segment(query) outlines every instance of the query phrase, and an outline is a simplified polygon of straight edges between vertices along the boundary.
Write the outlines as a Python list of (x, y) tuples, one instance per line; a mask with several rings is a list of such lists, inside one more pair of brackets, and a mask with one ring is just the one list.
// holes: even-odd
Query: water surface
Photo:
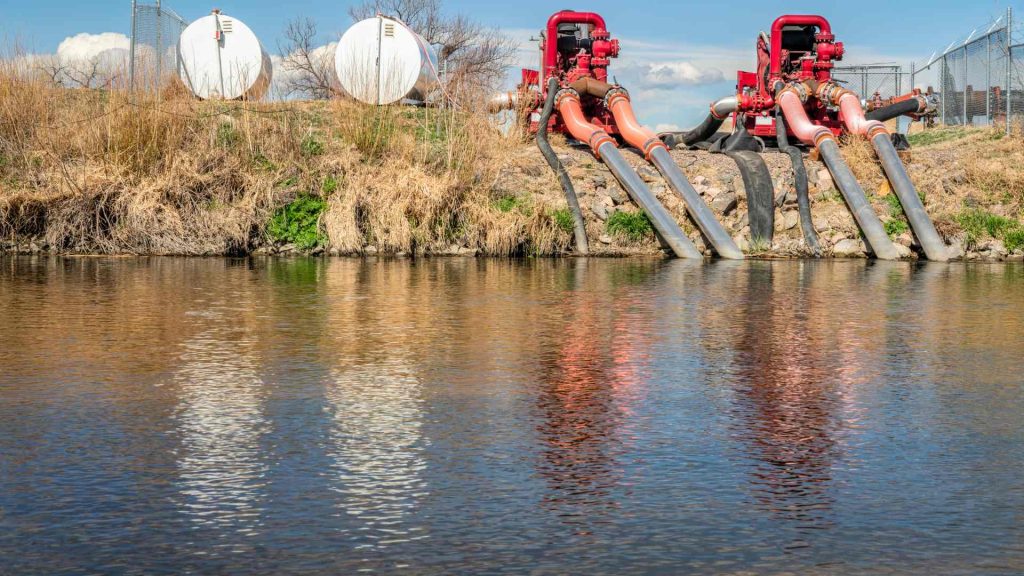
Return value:
[(54, 574), (308, 573), (507, 574), (1024, 574), (1024, 266), (862, 262), (690, 262), (646, 260), (523, 261), (450, 259), (417, 261), (46, 258), (0, 258), (0, 572)]

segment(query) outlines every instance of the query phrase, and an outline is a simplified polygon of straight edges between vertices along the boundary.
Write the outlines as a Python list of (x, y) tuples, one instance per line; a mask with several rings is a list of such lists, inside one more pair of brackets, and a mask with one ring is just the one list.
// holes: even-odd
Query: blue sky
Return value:
[[(642, 83), (651, 70), (675, 70), (687, 80), (674, 87), (637, 85), (642, 92), (638, 101), (648, 106), (640, 111), (647, 123), (688, 125), (698, 121), (707, 101), (728, 92), (734, 81), (736, 67), (751, 68), (756, 32), (769, 27), (772, 20), (783, 13), (819, 13), (831, 19), (836, 36), (847, 44), (847, 63), (890, 62), (908, 65), (911, 60), (921, 61), (1000, 15), (1012, 4), (1024, 23), (1024, 1), (913, 0), (906, 2), (868, 4), (850, 1), (793, 1), (781, 2), (742, 0), (709, 2), (625, 1), (593, 0), (586, 2), (552, 4), (546, 1), (484, 2), (446, 0), (446, 8), (503, 29), (522, 41), (541, 28), (555, 6), (600, 12), (605, 17), (614, 36), (623, 38), (623, 57), (611, 68), (620, 70), (619, 80)], [(81, 33), (130, 32), (130, 0), (113, 1), (49, 0), (40, 3), (17, 0), (0, 0), (0, 35), (9, 43), (14, 39), (31, 52), (52, 54), (63, 39)], [(336, 38), (350, 23), (346, 11), (351, 2), (243, 0), (165, 0), (165, 4), (189, 20), (205, 15), (214, 5), (245, 21), (260, 37), (269, 52), (275, 52), (284, 22), (296, 16), (309, 16), (318, 22), (325, 42)], [(532, 61), (532, 53), (524, 49), (523, 61)], [(691, 73), (690, 64), (700, 73)]]

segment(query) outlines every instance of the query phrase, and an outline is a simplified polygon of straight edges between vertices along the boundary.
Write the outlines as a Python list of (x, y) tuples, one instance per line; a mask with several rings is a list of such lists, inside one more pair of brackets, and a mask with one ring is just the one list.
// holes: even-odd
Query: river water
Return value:
[(710, 262), (647, 260), (307, 260), (25, 257), (0, 259), (0, 574), (486, 573), (541, 574), (1024, 574), (1024, 266), (856, 262)]

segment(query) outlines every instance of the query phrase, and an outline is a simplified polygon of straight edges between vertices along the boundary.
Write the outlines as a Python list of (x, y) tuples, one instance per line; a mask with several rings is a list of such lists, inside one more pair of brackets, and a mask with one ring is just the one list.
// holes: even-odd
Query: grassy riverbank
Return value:
[[(258, 253), (555, 255), (569, 252), (572, 243), (571, 220), (556, 180), (531, 142), (518, 133), (502, 134), (483, 113), (447, 110), (368, 107), (345, 101), (260, 104), (197, 102), (175, 93), (146, 98), (116, 92), (67, 90), (0, 75), (0, 250), (57, 252), (212, 255)], [(942, 234), (969, 253), (1005, 258), (1024, 248), (1024, 228), (1019, 224), (1024, 197), (1024, 142), (983, 130), (952, 130), (917, 136), (910, 171)], [(790, 169), (781, 155), (767, 155), (779, 195), (777, 243), (772, 246), (750, 246), (743, 186), (729, 158), (698, 152), (675, 152), (675, 157), (747, 251), (769, 255), (801, 255)], [(599, 254), (658, 253), (659, 247), (649, 226), (601, 164), (587, 152), (556, 144), (578, 187), (594, 249)], [(858, 237), (853, 221), (820, 164), (810, 163), (816, 225), (827, 249)], [(845, 151), (894, 238), (913, 244), (901, 213), (865, 143), (852, 143)], [(684, 208), (653, 171), (642, 173), (679, 221), (686, 221)], [(685, 227), (699, 243), (699, 234), (687, 223)]]

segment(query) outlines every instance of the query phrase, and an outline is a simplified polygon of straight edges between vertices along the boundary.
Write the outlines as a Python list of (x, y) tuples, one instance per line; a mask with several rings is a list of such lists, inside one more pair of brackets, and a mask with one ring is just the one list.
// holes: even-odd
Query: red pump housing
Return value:
[[(567, 88), (576, 81), (586, 78), (592, 78), (601, 82), (608, 81), (608, 68), (611, 59), (618, 56), (620, 48), (618, 40), (612, 39), (603, 17), (595, 13), (566, 10), (551, 15), (540, 40), (540, 70), (522, 69), (522, 82), (519, 87), (520, 94), (540, 94), (535, 100), (539, 104), (530, 114), (530, 127), (532, 132), (537, 132), (541, 105), (546, 100), (548, 79), (554, 77), (558, 79), (559, 89)], [(581, 103), (588, 121), (611, 134), (618, 133), (612, 113), (599, 98), (584, 98)], [(558, 114), (553, 114), (549, 127), (549, 131), (569, 133)]]
[[(760, 35), (757, 42), (757, 72), (738, 72), (737, 81), (738, 113), (745, 115), (745, 127), (751, 134), (761, 137), (776, 137), (775, 121), (776, 89), (793, 82), (814, 81), (818, 83), (831, 82), (834, 62), (841, 60), (845, 51), (842, 42), (836, 42), (830, 24), (824, 17), (815, 15), (784, 15), (775, 20), (772, 26), (770, 36)], [(807, 103), (807, 113), (813, 123), (828, 128), (837, 136), (843, 131), (838, 109), (827, 105), (816, 98), (810, 98)]]

